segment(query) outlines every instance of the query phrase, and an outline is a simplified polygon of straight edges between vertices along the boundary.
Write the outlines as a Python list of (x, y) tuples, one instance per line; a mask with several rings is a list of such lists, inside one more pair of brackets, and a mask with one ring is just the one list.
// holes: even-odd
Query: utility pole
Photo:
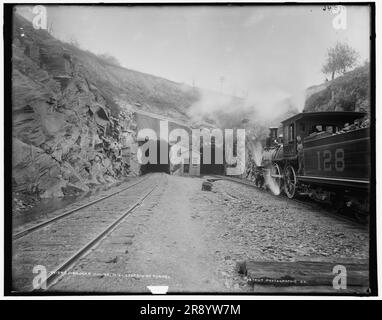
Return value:
[(48, 27), (48, 31), (52, 36), (53, 34), (53, 20), (50, 24), (49, 29)]

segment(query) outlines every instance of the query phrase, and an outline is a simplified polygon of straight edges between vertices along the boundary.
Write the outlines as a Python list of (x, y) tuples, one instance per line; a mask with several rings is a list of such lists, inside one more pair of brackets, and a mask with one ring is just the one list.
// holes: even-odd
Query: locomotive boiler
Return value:
[(282, 135), (278, 136), (278, 127), (271, 127), (262, 156), (262, 162), (259, 168), (263, 179), (256, 178), (257, 181), (266, 181), (266, 175), (270, 176), (279, 189), (289, 198), (293, 198), (299, 195), (307, 195), (313, 199), (331, 203), (339, 207), (344, 205), (357, 207), (360, 211), (368, 211), (369, 202), (370, 174), (370, 134), (369, 121), (364, 112), (311, 112), (307, 113), (300, 113), (282, 121)]

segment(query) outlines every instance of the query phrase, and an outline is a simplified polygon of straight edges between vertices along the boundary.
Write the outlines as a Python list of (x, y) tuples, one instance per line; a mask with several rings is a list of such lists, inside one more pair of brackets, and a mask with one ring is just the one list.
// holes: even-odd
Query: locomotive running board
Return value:
[(313, 176), (297, 176), (297, 179), (302, 181), (317, 182), (323, 183), (326, 184), (338, 184), (347, 186), (352, 187), (357, 187), (368, 188), (368, 187), (370, 183), (368, 180), (356, 180), (352, 179), (334, 178), (321, 177)]

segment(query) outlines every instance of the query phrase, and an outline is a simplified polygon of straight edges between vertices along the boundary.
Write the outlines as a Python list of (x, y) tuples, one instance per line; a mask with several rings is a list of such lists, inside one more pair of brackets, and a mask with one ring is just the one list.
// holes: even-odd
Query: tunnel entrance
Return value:
[[(213, 174), (220, 175), (224, 175), (225, 173), (225, 169), (224, 164), (216, 164), (215, 157), (215, 140), (213, 136), (211, 139), (211, 164), (204, 164), (203, 161), (203, 144), (201, 144), (200, 153), (200, 158), (201, 156), (200, 163), (201, 163), (200, 170), (200, 174), (203, 175)], [(221, 151), (224, 152), (224, 150)]]
[[(170, 150), (170, 146), (167, 141), (156, 140), (157, 150), (157, 163), (149, 163), (140, 166), (140, 171), (141, 175), (153, 172), (163, 172), (169, 174), (177, 169), (182, 165), (171, 166), (169, 154), (167, 154), (167, 164), (160, 164), (160, 149), (168, 147), (168, 150)], [(203, 144), (201, 144), (200, 151), (200, 175), (206, 175), (210, 174), (223, 175), (225, 174), (225, 164), (217, 164), (215, 158), (215, 148), (216, 148), (214, 139), (212, 136), (211, 143), (211, 163), (203, 163)], [(182, 173), (187, 174), (190, 172), (190, 164), (183, 164), (183, 168)], [(145, 157), (149, 157), (149, 149), (145, 151)], [(139, 143), (139, 146), (141, 146), (148, 141)], [(224, 147), (222, 151), (224, 156)]]
[[(164, 149), (168, 143), (164, 141), (158, 140), (156, 141), (157, 147), (157, 163), (149, 163), (140, 166), (140, 171), (141, 175), (153, 172), (164, 172), (169, 174), (170, 172), (170, 168), (169, 155), (167, 160), (167, 164), (161, 164), (160, 161), (160, 151), (161, 145)], [(145, 155), (147, 158), (149, 155), (149, 150), (146, 150)], [(139, 146), (143, 145), (147, 141), (140, 143)]]

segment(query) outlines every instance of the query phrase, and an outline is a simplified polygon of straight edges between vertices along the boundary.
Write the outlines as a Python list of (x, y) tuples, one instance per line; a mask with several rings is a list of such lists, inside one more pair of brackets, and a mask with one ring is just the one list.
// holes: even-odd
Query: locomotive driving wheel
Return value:
[(296, 174), (294, 168), (290, 165), (289, 165), (285, 168), (284, 175), (284, 190), (288, 198), (292, 199), (295, 195), (296, 191), (297, 179)]

